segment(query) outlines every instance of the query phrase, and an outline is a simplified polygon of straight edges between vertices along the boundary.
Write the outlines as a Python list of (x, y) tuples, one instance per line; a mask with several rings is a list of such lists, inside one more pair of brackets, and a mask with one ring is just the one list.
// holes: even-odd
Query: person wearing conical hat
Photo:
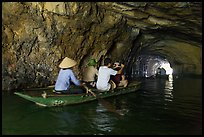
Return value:
[[(62, 60), (62, 61), (59, 66), (60, 70), (56, 81), (55, 88), (56, 93), (81, 93), (85, 92), (85, 89), (82, 87), (85, 85), (81, 84), (80, 80), (78, 80), (74, 74), (74, 72), (72, 70), (73, 67), (76, 66), (77, 62), (70, 58), (66, 57)], [(74, 91), (72, 90), (74, 89), (70, 89), (71, 82), (75, 84), (75, 85), (80, 87), (80, 88)]]
[(84, 69), (83, 76), (83, 80), (88, 86), (95, 87), (96, 83), (96, 78), (98, 74), (97, 65), (97, 63), (95, 59), (90, 59), (88, 63), (88, 66)]

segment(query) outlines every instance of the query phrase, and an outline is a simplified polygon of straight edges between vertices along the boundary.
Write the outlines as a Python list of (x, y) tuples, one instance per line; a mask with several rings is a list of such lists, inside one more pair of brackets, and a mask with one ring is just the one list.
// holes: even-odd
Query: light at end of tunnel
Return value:
[(162, 68), (166, 70), (166, 75), (172, 75), (173, 73), (173, 69), (171, 68), (169, 63), (163, 63), (160, 68)]
[(171, 73), (168, 77), (168, 79), (171, 83), (173, 80), (173, 75)]
[(173, 73), (173, 69), (172, 68), (168, 68), (167, 70), (166, 68), (166, 74), (168, 75), (172, 75)]

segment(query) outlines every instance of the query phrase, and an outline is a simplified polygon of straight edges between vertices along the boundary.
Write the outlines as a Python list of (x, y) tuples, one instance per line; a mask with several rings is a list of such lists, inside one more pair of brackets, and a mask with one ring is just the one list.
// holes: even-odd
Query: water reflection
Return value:
[(107, 112), (107, 111), (99, 102), (99, 104), (96, 109), (97, 115), (95, 115), (94, 119), (93, 117), (93, 121), (94, 127), (95, 127), (99, 130), (105, 132), (110, 132), (113, 130), (114, 126), (114, 123), (116, 122), (111, 122), (114, 120), (113, 117), (110, 117), (109, 113), (104, 113)]
[(113, 102), (116, 107), (116, 110), (122, 114), (121, 116), (127, 115), (129, 111), (127, 102), (128, 102), (126, 98), (125, 97), (123, 98), (115, 99), (114, 102)]
[(171, 101), (169, 102), (173, 101), (173, 92), (172, 94), (173, 90), (173, 76), (171, 75), (170, 74), (168, 80), (166, 80), (165, 85), (164, 93), (165, 101)]
[(17, 95), (2, 93), (2, 134), (7, 135), (83, 135), (126, 135), (152, 135), (150, 134), (159, 135), (190, 135), (197, 134), (202, 135), (202, 79), (196, 79), (184, 78), (182, 79), (173, 79), (173, 81), (166, 81), (166, 79), (146, 79), (142, 81), (142, 87), (140, 91), (135, 93), (104, 99), (115, 105), (116, 110), (127, 111), (124, 116), (120, 116), (106, 110), (106, 108), (96, 101), (78, 105), (70, 106), (47, 108), (42, 108), (38, 107), (33, 103), (20, 98)]

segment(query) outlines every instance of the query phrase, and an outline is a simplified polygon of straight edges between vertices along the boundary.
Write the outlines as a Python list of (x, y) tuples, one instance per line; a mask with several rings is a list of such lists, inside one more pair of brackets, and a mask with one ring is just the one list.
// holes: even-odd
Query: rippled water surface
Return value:
[(143, 135), (190, 135), (192, 134), (197, 135), (202, 135), (202, 79), (196, 78), (183, 78), (181, 79), (173, 79), (173, 81), (168, 81), (164, 79), (143, 79), (141, 90), (133, 93), (105, 99), (119, 111), (125, 114), (121, 116), (115, 113), (109, 111), (97, 101), (73, 106), (69, 106), (53, 108), (46, 108), (40, 107), (11, 93), (2, 92), (2, 132), (7, 135), (12, 134), (16, 135), (23, 134), (32, 135), (39, 134), (48, 135), (46, 134), (65, 135), (69, 134), (74, 135), (84, 135), (88, 134), (93, 135), (123, 134), (130, 135), (128, 134)]

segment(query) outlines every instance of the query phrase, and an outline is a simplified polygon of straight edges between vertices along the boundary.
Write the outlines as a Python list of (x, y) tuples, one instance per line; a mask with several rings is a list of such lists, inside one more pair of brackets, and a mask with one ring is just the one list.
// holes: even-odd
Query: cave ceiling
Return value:
[(187, 64), (202, 64), (198, 61), (201, 61), (202, 35), (202, 4), (198, 2), (170, 2), (172, 3), (164, 2), (149, 2), (151, 3), (143, 2), (118, 2), (110, 3), (108, 2), (98, 3), (98, 6), (111, 11), (117, 14), (122, 14), (126, 20), (128, 25), (133, 28), (138, 29), (142, 33), (142, 38), (138, 39), (142, 42), (138, 45), (141, 46), (140, 54), (144, 54), (159, 55), (163, 57), (167, 58), (174, 64), (184, 63)]

